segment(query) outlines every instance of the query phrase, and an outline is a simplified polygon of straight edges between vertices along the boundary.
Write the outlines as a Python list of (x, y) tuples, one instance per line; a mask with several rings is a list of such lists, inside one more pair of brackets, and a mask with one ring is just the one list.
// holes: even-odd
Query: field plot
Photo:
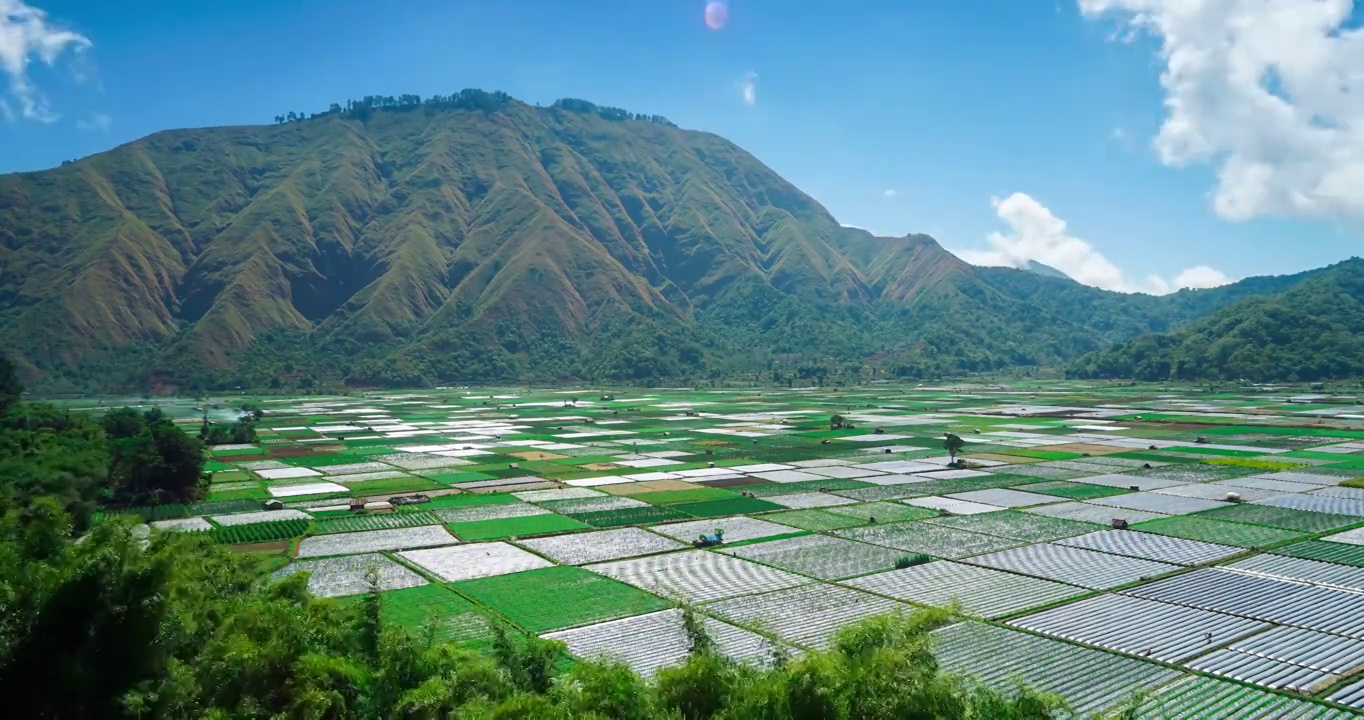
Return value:
[(944, 606), (957, 602), (962, 612), (988, 618), (1000, 617), (1088, 593), (1085, 589), (1052, 581), (985, 568), (946, 561), (940, 561), (847, 580), (843, 584), (878, 594), (925, 605)]
[(834, 534), (851, 539), (906, 551), (925, 554), (940, 558), (955, 559), (977, 555), (1020, 545), (1020, 541), (965, 531), (921, 521), (870, 526), (839, 531)]
[(1212, 649), (1270, 627), (1267, 623), (1241, 617), (1121, 595), (1109, 594), (1083, 600), (1010, 621), (1010, 625), (1057, 637), (1156, 660), (1175, 663), (1199, 655)]
[(703, 520), (654, 526), (650, 528), (654, 532), (686, 542), (694, 540), (702, 534), (713, 534), (717, 528), (723, 530), (723, 541), (731, 543), (790, 533), (790, 528), (785, 526), (758, 519), (739, 516), (725, 519)]
[(449, 582), (486, 577), (548, 567), (552, 565), (549, 561), (519, 548), (501, 542), (489, 542), (401, 552), (400, 557)]
[(1364, 567), (1364, 547), (1356, 545), (1319, 540), (1312, 540), (1281, 547), (1275, 548), (1273, 554), (1323, 561), (1355, 567)]
[(534, 505), (520, 502), (448, 508), (439, 508), (433, 511), (442, 521), (451, 524), (483, 521), (551, 514), (550, 510)]
[(893, 549), (822, 535), (808, 535), (767, 541), (734, 548), (719, 548), (719, 552), (773, 566), (819, 579), (834, 580), (892, 568), (902, 553)]
[[(794, 510), (784, 512), (770, 513), (763, 516), (762, 520), (788, 525), (794, 528), (810, 531), (823, 532), (860, 526), (867, 523), (862, 519), (821, 510)], [(848, 506), (852, 507), (865, 507), (863, 506)]]
[(1027, 492), (1043, 494), (1074, 500), (1082, 500), (1113, 496), (1131, 492), (1127, 489), (1098, 485), (1059, 481), (1032, 484), (1027, 486)]
[(1234, 643), (1227, 647), (1188, 663), (1191, 668), (1241, 681), (1273, 688), (1284, 688), (1297, 691), (1312, 692), (1332, 684), (1364, 665), (1364, 641), (1296, 628), (1278, 627)]
[(983, 490), (971, 491), (947, 495), (947, 498), (1008, 508), (1024, 507), (1036, 505), (1055, 503), (1056, 499), (1052, 496), (1004, 488), (994, 488)]
[(697, 517), (717, 517), (742, 514), (785, 510), (786, 506), (756, 498), (739, 497), (739, 498), (675, 504), (668, 506), (673, 510)]
[[(572, 654), (579, 657), (620, 661), (642, 675), (650, 678), (660, 669), (684, 662), (690, 653), (690, 639), (685, 629), (682, 610), (671, 609), (559, 632), (546, 633), (543, 637), (564, 642)], [(711, 636), (720, 654), (734, 661), (766, 666), (778, 655), (779, 646), (759, 635), (712, 618), (704, 618), (704, 627)]]
[(1147, 702), (1136, 715), (1137, 720), (1206, 719), (1228, 717), (1228, 713), (1243, 711), (1257, 718), (1293, 720), (1345, 720), (1358, 717), (1349, 712), (1252, 688), (1244, 685), (1198, 676), (1187, 676), (1159, 689)]
[(1069, 502), (1051, 505), (1023, 508), (1022, 512), (1097, 524), (1108, 525), (1115, 519), (1122, 519), (1130, 523), (1135, 523), (1168, 517), (1162, 514), (1126, 509), (1109, 507), (1082, 502)]
[(532, 515), (525, 515), (499, 519), (452, 523), (448, 526), (450, 531), (460, 538), (469, 541), (540, 535), (588, 528), (587, 524), (566, 516), (546, 512)]
[(811, 582), (808, 578), (743, 560), (705, 551), (689, 551), (589, 565), (587, 569), (663, 596), (694, 603), (700, 603), (736, 596), (786, 588)]
[(388, 551), (453, 544), (459, 541), (440, 526), (425, 527), (379, 530), (309, 537), (299, 542), (297, 557), (302, 558)]
[(313, 519), (309, 515), (298, 510), (284, 509), (280, 510), (256, 512), (252, 513), (243, 513), (228, 515), (216, 515), (209, 518), (213, 523), (221, 527), (228, 527), (238, 525), (246, 525), (258, 523), (287, 521), (294, 520), (302, 520), (307, 521)]
[(459, 592), (492, 609), (526, 631), (537, 633), (589, 624), (657, 611), (673, 604), (661, 598), (610, 578), (575, 567), (556, 566), (457, 582), (451, 586)]
[(1181, 568), (1175, 565), (1057, 545), (1038, 544), (971, 558), (971, 563), (1053, 580), (1092, 589), (1107, 589), (1171, 572)]
[(731, 622), (758, 630), (799, 646), (815, 648), (825, 648), (839, 628), (864, 618), (909, 609), (896, 601), (847, 588), (823, 585), (808, 585), (757, 595), (750, 595), (708, 604), (705, 610)]
[(944, 669), (974, 676), (998, 690), (1007, 691), (1019, 682), (1063, 697), (1082, 718), (1116, 706), (1128, 698), (1133, 689), (1157, 685), (1178, 677), (1178, 672), (1156, 664), (977, 622), (963, 622), (934, 631), (934, 647), (940, 664)]
[(1257, 555), (1223, 566), (1224, 568), (1288, 579), (1299, 580), (1315, 584), (1326, 585), (1364, 591), (1364, 568), (1351, 567), (1320, 561), (1271, 555)]
[(939, 516), (939, 513), (929, 509), (893, 503), (865, 503), (829, 508), (827, 512), (866, 521), (874, 520), (879, 523), (901, 522)]
[(673, 509), (647, 505), (642, 507), (597, 512), (579, 513), (571, 516), (576, 520), (594, 527), (615, 527), (627, 525), (640, 525), (672, 520), (678, 520), (690, 517), (686, 514)]
[(1347, 515), (1340, 515), (1257, 504), (1244, 503), (1223, 507), (1199, 513), (1197, 517), (1267, 526), (1310, 533), (1321, 533), (1350, 526), (1360, 523), (1364, 518)]
[(1003, 511), (958, 517), (932, 518), (924, 521), (938, 525), (1026, 542), (1039, 542), (1059, 539), (1091, 532), (1094, 526), (1084, 522), (1011, 511)]
[(384, 621), (397, 625), (419, 637), (425, 637), (427, 633), (437, 641), (471, 642), (484, 640), (490, 636), (490, 624), (487, 616), (468, 600), (445, 587), (429, 584), (384, 592), (381, 596), (381, 610)]
[(1184, 515), (1224, 507), (1225, 503), (1212, 500), (1151, 492), (1136, 492), (1123, 495), (1094, 499), (1086, 502), (1096, 505), (1170, 515)]
[(1148, 533), (1119, 530), (1097, 532), (1056, 541), (1056, 544), (1182, 565), (1194, 565), (1205, 564), (1244, 552), (1241, 548)]
[(800, 493), (769, 496), (771, 502), (791, 509), (809, 509), (854, 504), (855, 500), (826, 493), (814, 492), (812, 493)]
[(1364, 614), (1360, 613), (1362, 595), (1349, 591), (1221, 569), (1201, 569), (1126, 590), (1130, 595), (1297, 627), (1333, 633), (1364, 640)]
[(437, 525), (441, 523), (441, 519), (430, 512), (420, 511), (382, 514), (369, 514), (323, 518), (316, 521), (312, 533), (318, 535), (345, 532), (416, 527), (427, 525)]
[(615, 529), (522, 540), (517, 541), (518, 544), (559, 563), (570, 565), (581, 565), (652, 554), (686, 548), (685, 544), (636, 528)]
[(427, 581), (418, 574), (379, 554), (365, 554), (295, 562), (275, 572), (275, 578), (302, 572), (309, 573), (308, 587), (311, 593), (319, 597), (335, 597), (367, 593), (374, 589), (385, 591), (426, 585)]
[(1274, 528), (1206, 519), (1200, 516), (1183, 516), (1150, 520), (1132, 525), (1131, 530), (1247, 548), (1265, 547), (1305, 537), (1302, 533)]

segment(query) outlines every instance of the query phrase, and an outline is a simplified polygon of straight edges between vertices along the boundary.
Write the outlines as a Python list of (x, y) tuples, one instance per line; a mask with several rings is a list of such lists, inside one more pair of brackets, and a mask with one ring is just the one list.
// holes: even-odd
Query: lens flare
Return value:
[(720, 30), (727, 24), (729, 17), (729, 9), (726, 3), (719, 0), (713, 0), (706, 5), (704, 15), (706, 25), (712, 30)]

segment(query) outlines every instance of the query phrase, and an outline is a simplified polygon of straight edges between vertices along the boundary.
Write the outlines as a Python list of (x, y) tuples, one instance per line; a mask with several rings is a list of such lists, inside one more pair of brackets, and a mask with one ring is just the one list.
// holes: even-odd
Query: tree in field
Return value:
[(839, 430), (848, 427), (846, 420), (841, 414), (835, 414), (830, 419), (829, 425), (831, 430)]
[(108, 439), (110, 494), (116, 502), (134, 504), (182, 502), (196, 499), (205, 457), (202, 442), (186, 434), (156, 408), (141, 413), (129, 407), (107, 412), (102, 421)]
[(944, 447), (949, 454), (952, 463), (956, 464), (958, 455), (962, 450), (965, 444), (963, 439), (958, 435), (951, 433), (946, 433), (944, 441)]

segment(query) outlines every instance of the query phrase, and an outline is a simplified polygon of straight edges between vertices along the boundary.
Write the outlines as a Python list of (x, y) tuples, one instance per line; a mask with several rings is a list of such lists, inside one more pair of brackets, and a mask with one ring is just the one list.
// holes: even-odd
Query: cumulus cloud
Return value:
[(899, 190), (891, 189), (887, 189), (882, 193), (883, 197), (888, 198), (893, 198), (898, 197), (902, 194)]
[(1153, 275), (1140, 280), (1133, 280), (1088, 242), (1070, 234), (1067, 224), (1034, 198), (1024, 193), (1015, 193), (1004, 199), (991, 198), (998, 217), (1010, 228), (1008, 233), (994, 232), (988, 236), (989, 249), (983, 250), (966, 250), (955, 253), (964, 260), (977, 265), (1025, 268), (1031, 260), (1056, 268), (1080, 283), (1114, 291), (1165, 294), (1184, 287), (1212, 287), (1230, 282), (1226, 275), (1210, 267), (1201, 265), (1184, 270), (1171, 282)]
[(1166, 165), (1212, 164), (1218, 172), (1211, 203), (1219, 216), (1235, 222), (1268, 215), (1364, 218), (1364, 31), (1351, 25), (1352, 0), (1077, 0), (1080, 11), (1088, 17), (1114, 17), (1130, 32), (1149, 32), (1160, 40), (1166, 117), (1153, 147)]
[(53, 122), (59, 117), (51, 111), (46, 98), (32, 83), (28, 71), (35, 62), (52, 67), (66, 54), (78, 54), (91, 47), (91, 42), (84, 36), (50, 23), (46, 13), (19, 0), (0, 0), (0, 69), (8, 78), (8, 90), (23, 117), (43, 122)]
[(756, 72), (748, 72), (744, 76), (738, 83), (738, 87), (744, 104), (751, 107), (756, 105), (756, 81), (758, 76)]

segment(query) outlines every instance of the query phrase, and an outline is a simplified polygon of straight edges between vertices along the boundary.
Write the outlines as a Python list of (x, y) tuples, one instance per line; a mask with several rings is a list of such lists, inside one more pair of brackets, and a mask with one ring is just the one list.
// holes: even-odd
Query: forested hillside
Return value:
[(1249, 291), (1274, 290), (1290, 278), (1157, 298), (1111, 293), (1026, 271), (972, 268), (923, 235), (884, 239), (841, 226), (824, 208), (743, 150), (715, 135), (679, 129), (665, 120), (572, 100), (535, 108), (500, 93), (466, 91), (452, 96), (371, 98), (304, 119), (292, 112), (275, 125), (167, 131), (52, 170), (0, 177), (0, 344), (12, 351), (24, 375), (47, 389), (140, 388), (154, 382), (200, 387), (307, 386), (322, 381), (399, 385), (504, 380), (702, 378), (787, 367), (871, 363), (890, 375), (918, 376), (1064, 363), (1080, 355), (1211, 311)]
[(1237, 379), (1255, 381), (1313, 381), (1364, 376), (1364, 260), (1352, 259), (1321, 271), (1279, 294), (1251, 297), (1224, 308), (1207, 319), (1172, 333), (1152, 334), (1081, 358), (1070, 370), (1072, 376), (1084, 378), (1132, 378), (1142, 380)]

